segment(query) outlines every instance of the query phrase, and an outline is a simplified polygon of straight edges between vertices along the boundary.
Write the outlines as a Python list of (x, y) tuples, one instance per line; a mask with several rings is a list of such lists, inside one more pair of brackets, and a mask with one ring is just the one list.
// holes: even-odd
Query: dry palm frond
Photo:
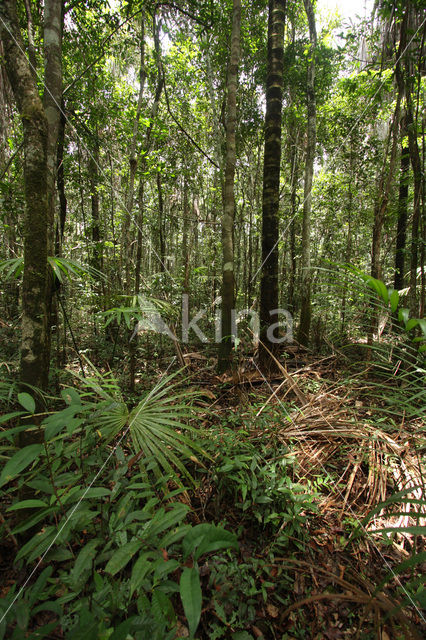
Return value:
[(300, 572), (309, 571), (312, 575), (321, 574), (329, 579), (333, 587), (339, 586), (343, 591), (339, 593), (330, 591), (313, 594), (289, 606), (281, 615), (282, 622), (293, 610), (321, 600), (340, 600), (353, 603), (364, 608), (364, 613), (361, 618), (356, 638), (360, 637), (362, 623), (371, 611), (374, 616), (375, 625), (378, 640), (382, 639), (382, 631), (385, 624), (390, 624), (393, 628), (398, 627), (404, 631), (406, 640), (419, 640), (422, 636), (410, 618), (410, 613), (403, 609), (403, 604), (383, 591), (379, 591), (365, 578), (358, 573), (353, 573), (350, 569), (346, 569), (346, 574), (350, 575), (351, 582), (326, 568), (317, 566), (307, 562), (294, 559), (282, 558), (275, 558), (275, 564), (281, 560), (285, 568)]

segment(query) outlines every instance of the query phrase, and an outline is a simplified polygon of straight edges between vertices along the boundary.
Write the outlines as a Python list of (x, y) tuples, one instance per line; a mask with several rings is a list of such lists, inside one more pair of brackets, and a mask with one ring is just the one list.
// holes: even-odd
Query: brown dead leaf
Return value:
[(176, 632), (176, 638), (188, 638), (189, 636), (189, 632), (188, 628), (178, 621), (177, 623)]
[(279, 609), (275, 606), (271, 604), (267, 604), (267, 606), (266, 608), (269, 616), (273, 618), (277, 618), (279, 614)]

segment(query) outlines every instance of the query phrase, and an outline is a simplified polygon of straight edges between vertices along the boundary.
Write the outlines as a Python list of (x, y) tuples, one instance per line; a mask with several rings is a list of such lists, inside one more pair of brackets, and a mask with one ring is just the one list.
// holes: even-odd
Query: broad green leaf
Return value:
[(67, 405), (79, 405), (81, 408), (81, 398), (79, 394), (76, 389), (75, 389), (71, 387), (64, 389), (61, 391), (61, 395)]
[(412, 318), (408, 320), (405, 327), (406, 331), (410, 331), (411, 330), (417, 326), (419, 322), (419, 320), (415, 318)]
[(29, 500), (24, 500), (14, 504), (10, 506), (7, 510), (8, 511), (13, 511), (21, 509), (32, 508), (44, 507), (48, 507), (48, 504), (41, 500), (35, 499), (27, 499)]
[(393, 290), (389, 296), (389, 300), (391, 308), (392, 313), (396, 313), (395, 312), (398, 306), (399, 298), (399, 294), (397, 290)]
[(91, 568), (92, 562), (96, 554), (96, 547), (101, 543), (100, 539), (95, 538), (89, 541), (81, 550), (78, 555), (73, 568), (71, 572), (71, 576), (74, 586), (78, 585), (79, 578), (84, 571)]
[(0, 424), (2, 424), (9, 421), (16, 417), (18, 417), (25, 414), (25, 412), (21, 411), (17, 411), (9, 413), (0, 416)]
[[(53, 566), (47, 566), (42, 572), (37, 579), (35, 583), (29, 591), (28, 603), (31, 608), (39, 599), (39, 597), (45, 587), (46, 584), (53, 571)], [(34, 610), (31, 614), (34, 615)]]
[(401, 308), (403, 309), (399, 309), (398, 316), (399, 323), (400, 322), (404, 324), (404, 327), (408, 321), (409, 317), (409, 309), (405, 308)]
[(145, 536), (155, 536), (172, 527), (181, 522), (185, 517), (188, 512), (189, 508), (188, 506), (182, 503), (177, 503), (172, 505), (172, 509), (168, 512), (164, 512), (163, 507), (157, 511), (145, 530)]
[(6, 464), (0, 476), (0, 487), (9, 482), (26, 468), (33, 463), (35, 459), (39, 456), (43, 448), (43, 446), (39, 444), (33, 444), (27, 446), (15, 453), (11, 459)]
[(426, 337), (426, 319), (422, 318), (420, 319), (418, 319), (418, 323), (421, 329), (424, 336)]
[(22, 407), (23, 406), (29, 413), (34, 414), (35, 412), (35, 402), (31, 395), (25, 392), (18, 394), (18, 400)]
[(425, 526), (397, 526), (395, 527), (387, 527), (379, 529), (374, 530), (374, 533), (399, 533), (404, 532), (416, 535), (424, 536), (425, 532)]
[(198, 626), (200, 620), (202, 607), (202, 594), (198, 569), (185, 567), (182, 573), (179, 587), (180, 595), (186, 618), (188, 622), (190, 637), (194, 637), (195, 632)]
[(144, 580), (147, 574), (154, 569), (154, 564), (153, 560), (156, 558), (156, 554), (153, 552), (145, 552), (139, 556), (133, 567), (132, 573), (130, 581), (130, 595), (132, 596), (134, 592), (138, 591)]
[(230, 548), (238, 549), (238, 543), (235, 534), (227, 531), (221, 527), (208, 523), (203, 523), (192, 528), (185, 537), (182, 544), (185, 560), (191, 553), (197, 559), (204, 554), (221, 549)]
[(386, 287), (383, 282), (379, 280), (372, 277), (371, 276), (368, 280), (369, 285), (375, 290), (385, 303), (389, 302), (388, 301), (388, 291)]
[(143, 543), (139, 541), (132, 541), (127, 543), (116, 551), (105, 567), (105, 571), (113, 575), (117, 573), (123, 568), (124, 568), (133, 556), (141, 547)]
[(14, 611), (16, 618), (17, 624), (20, 629), (24, 631), (26, 630), (28, 625), (30, 614), (30, 609), (28, 603), (24, 599), (20, 599), (14, 606)]
[(86, 640), (89, 638), (98, 638), (98, 623), (93, 615), (88, 609), (84, 608), (80, 612), (79, 617), (79, 621), (67, 634), (67, 640)]
[(40, 555), (45, 551), (54, 540), (57, 533), (56, 527), (52, 526), (49, 526), (42, 532), (35, 535), (25, 544), (19, 549), (15, 559), (16, 560), (26, 557), (28, 562)]
[(109, 640), (125, 640), (129, 637), (130, 631), (136, 618), (135, 616), (128, 619), (123, 622), (117, 626), (111, 636), (109, 636)]
[(158, 588), (153, 592), (151, 604), (153, 613), (156, 620), (159, 624), (163, 624), (165, 618), (170, 625), (175, 619), (175, 614), (173, 606), (169, 598), (161, 589), (162, 588)]

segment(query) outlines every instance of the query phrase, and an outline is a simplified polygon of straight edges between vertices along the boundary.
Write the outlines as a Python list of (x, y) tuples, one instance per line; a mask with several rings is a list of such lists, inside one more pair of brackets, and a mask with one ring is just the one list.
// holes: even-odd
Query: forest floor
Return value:
[[(415, 499), (422, 496), (416, 488), (424, 483), (418, 453), (423, 421), (386, 420), (376, 397), (372, 397), (373, 387), (365, 381), (375, 376), (364, 367), (362, 375), (357, 375), (340, 356), (314, 357), (304, 353), (289, 360), (272, 379), (266, 380), (251, 360), (243, 364), (234, 376), (212, 377), (203, 381), (213, 401), (209, 405), (208, 414), (215, 413), (219, 422), (233, 422), (233, 429), (260, 447), (281, 452), (284, 444), (294, 461), (292, 480), (313, 496), (316, 508), (300, 526), (308, 531), (306, 542), (301, 544), (298, 527), (287, 521), (261, 545), (254, 539), (250, 524), (241, 514), (241, 505), (231, 500), (215, 509), (215, 487), (203, 487), (204, 498), (194, 492), (191, 496), (192, 506), (200, 518), (217, 519), (218, 513), (235, 530), (242, 529), (241, 558), (259, 558), (257, 579), (268, 584), (255, 596), (255, 619), (250, 630), (254, 637), (291, 639), (392, 638), (421, 637), (426, 628), (424, 614), (411, 597), (406, 585), (414, 576), (411, 568), (395, 572), (395, 567), (409, 559), (415, 547), (418, 553), (423, 550), (424, 538), (403, 531), (390, 536), (388, 542), (375, 530), (387, 527), (408, 527), (426, 523), (419, 515)], [(406, 490), (413, 486), (412, 499), (397, 509), (376, 508), (397, 490)], [(278, 539), (287, 526), (290, 531), (283, 552), (277, 555)], [(212, 506), (206, 506), (206, 491)]]
[[(341, 354), (320, 357), (307, 354), (292, 354), (275, 376), (264, 379), (251, 359), (241, 362), (237, 374), (218, 377), (208, 359), (196, 351), (185, 356), (187, 367), (184, 384), (200, 393), (198, 423), (211, 438), (212, 463), (201, 469), (194, 466), (195, 487), (184, 492), (179, 498), (190, 507), (189, 519), (192, 523), (215, 522), (238, 534), (239, 550), (237, 557), (212, 556), (200, 566), (204, 605), (196, 638), (269, 639), (273, 640), (367, 638), (390, 640), (423, 637), (426, 627), (421, 598), (413, 599), (425, 564), (413, 568), (410, 563), (413, 552), (422, 553), (424, 540), (414, 527), (425, 524), (420, 502), (423, 477), (419, 455), (422, 420), (409, 420), (386, 410), (386, 398), (377, 398), (370, 381), (375, 379), (374, 369), (357, 372)], [(5, 597), (12, 585), (23, 577), (13, 564), (13, 543), (5, 536), (0, 547), (0, 597)], [(188, 637), (184, 611), (180, 608), (176, 638)], [(381, 506), (395, 491), (404, 491), (408, 499)], [(144, 372), (138, 381), (140, 387), (151, 385), (152, 373)], [(376, 530), (388, 527), (399, 529), (387, 537)], [(45, 612), (37, 619), (40, 626), (50, 619)], [(57, 629), (48, 638), (67, 637)], [(32, 634), (21, 637), (37, 637), (35, 625)]]

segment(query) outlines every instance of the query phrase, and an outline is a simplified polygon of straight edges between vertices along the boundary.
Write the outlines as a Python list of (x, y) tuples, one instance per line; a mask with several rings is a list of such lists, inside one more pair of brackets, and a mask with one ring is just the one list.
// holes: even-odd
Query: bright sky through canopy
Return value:
[(317, 5), (318, 9), (322, 11), (327, 10), (334, 12), (337, 8), (342, 18), (350, 18), (354, 19), (358, 15), (363, 18), (368, 16), (371, 12), (374, 4), (373, 0), (318, 0)]

